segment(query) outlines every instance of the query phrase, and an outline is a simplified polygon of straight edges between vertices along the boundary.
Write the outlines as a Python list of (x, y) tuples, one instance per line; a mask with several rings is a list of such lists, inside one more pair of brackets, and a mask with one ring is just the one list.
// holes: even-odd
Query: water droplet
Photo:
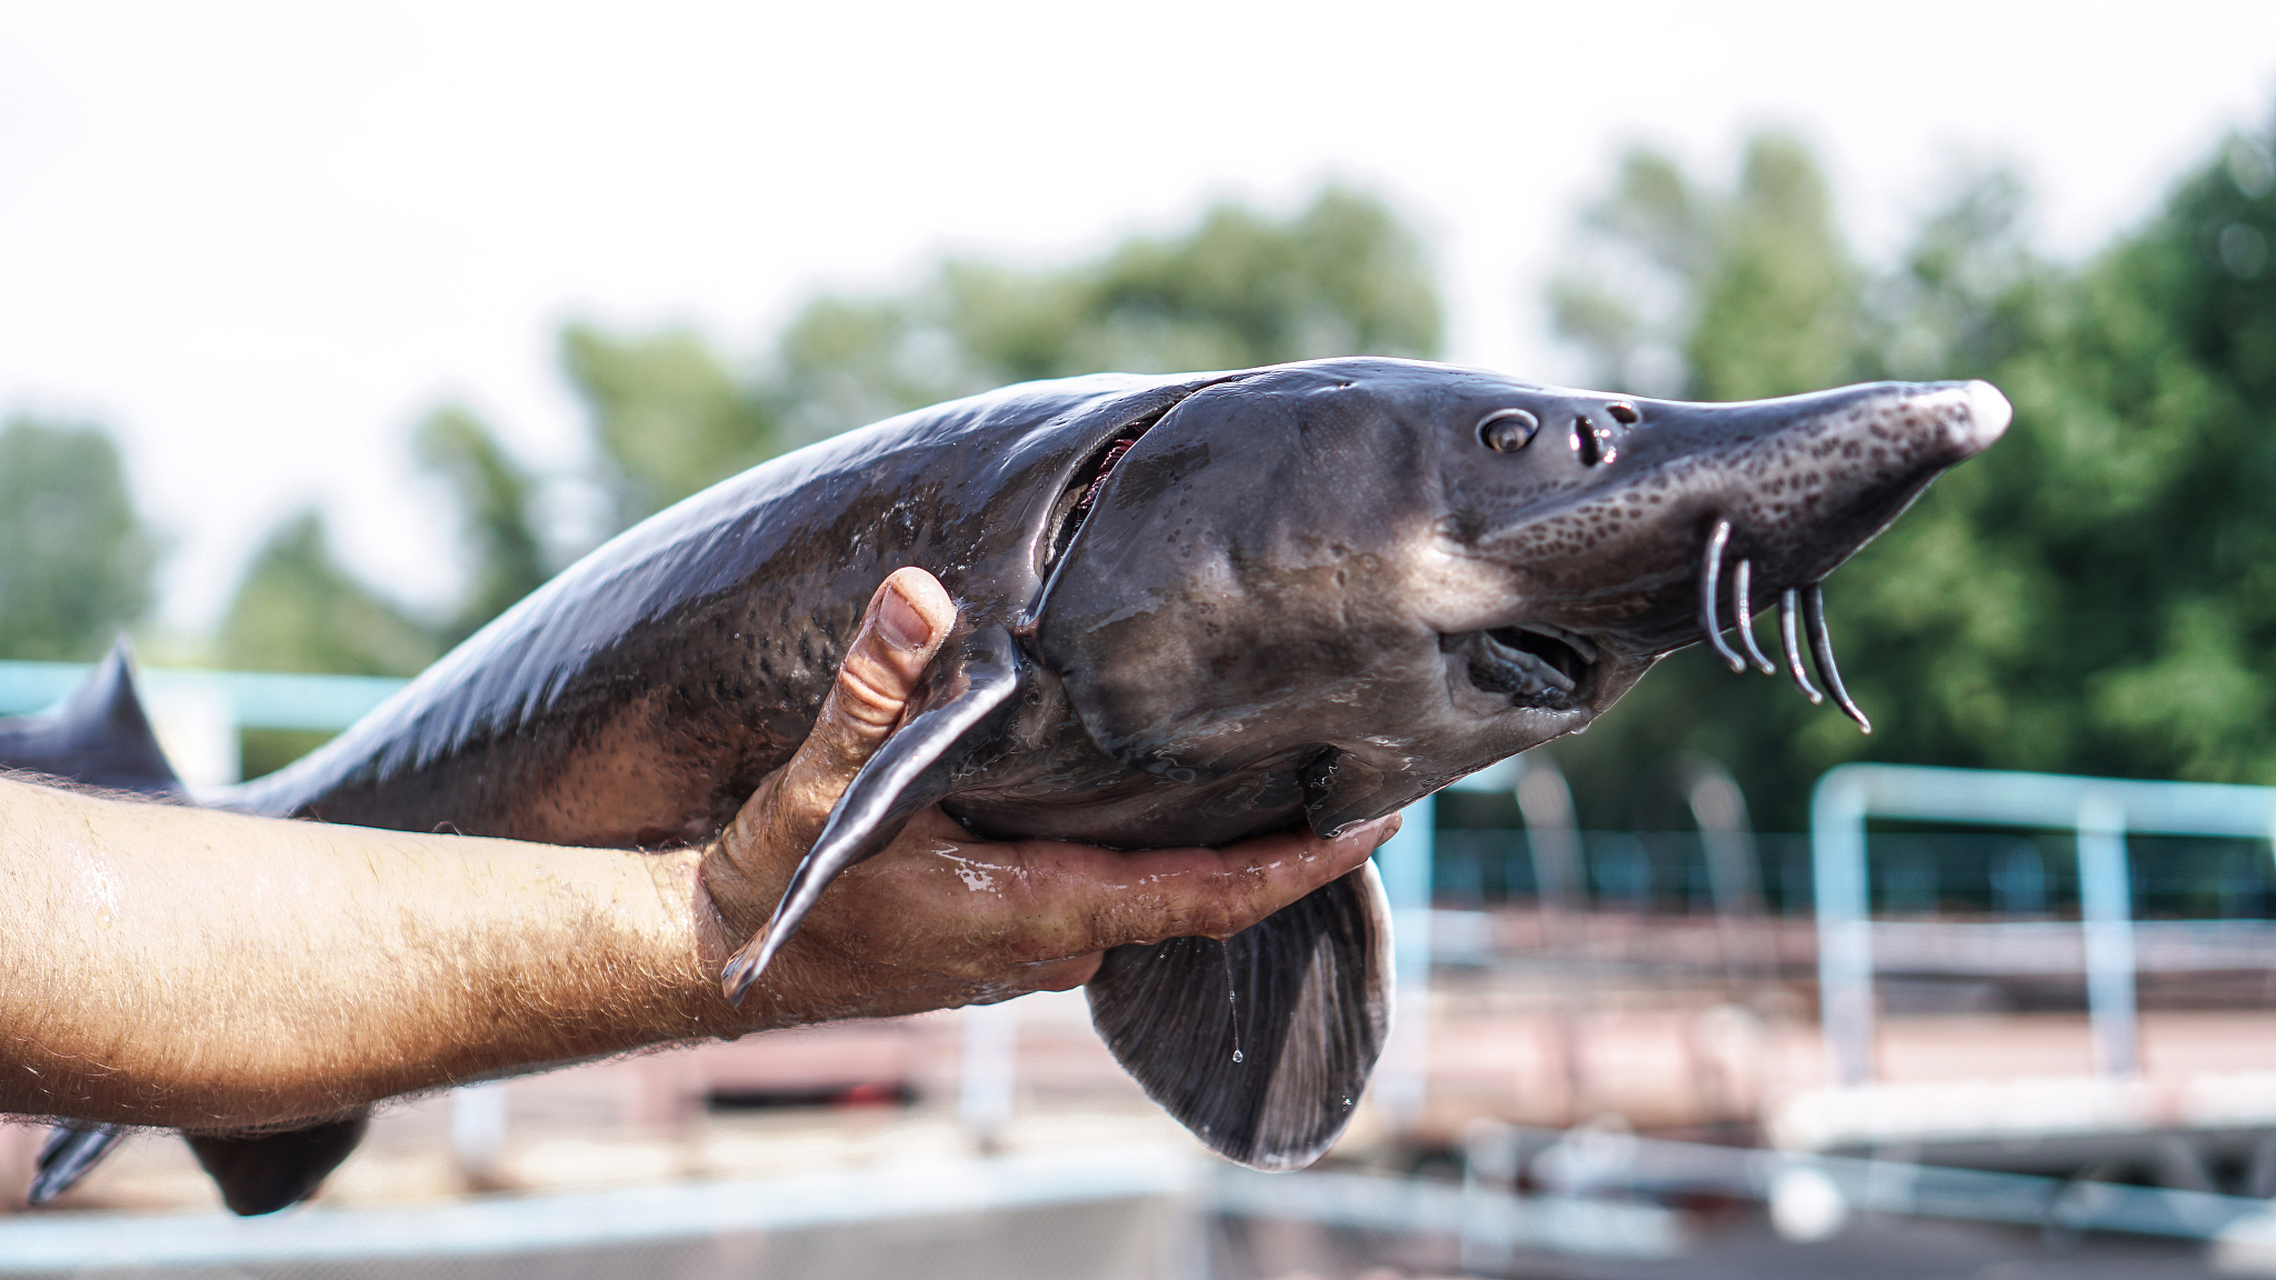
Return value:
[(1232, 1061), (1238, 1065), (1245, 1059), (1240, 1046), (1240, 1012), (1238, 1006), (1238, 995), (1231, 964), (1231, 950), (1229, 942), (1220, 939), (1219, 945), (1224, 958), (1228, 988), (1229, 1022), (1233, 1046)]

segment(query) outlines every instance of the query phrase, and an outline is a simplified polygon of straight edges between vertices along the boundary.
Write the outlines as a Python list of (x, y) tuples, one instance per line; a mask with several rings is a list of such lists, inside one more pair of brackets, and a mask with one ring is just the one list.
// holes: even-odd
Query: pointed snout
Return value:
[(2012, 420), (2013, 410), (2009, 401), (1994, 385), (1982, 380), (1972, 380), (1960, 385), (1969, 409), (1965, 421), (1955, 421), (1954, 430), (1960, 444), (1972, 454), (1987, 447), (2002, 435)]
[(1642, 407), (1642, 423), (1613, 437), (1621, 463), (1627, 468), (1673, 465), (1683, 470), (1696, 460), (1735, 455), (1743, 446), (1778, 453), (1814, 438), (1843, 437), (1877, 442), (1881, 461), (1902, 471), (1921, 466), (1941, 469), (1973, 456), (1997, 441), (2011, 423), (2014, 411), (2005, 396), (1989, 382), (1973, 380), (1930, 383), (1880, 382), (1767, 400), (1717, 403), (1634, 401)]
[[(1993, 445), (2013, 421), (2013, 408), (1999, 390), (1983, 380), (1933, 383), (1876, 383), (1769, 400), (1715, 403), (1625, 401), (1631, 416), (1597, 415), (1618, 423), (1594, 467), (1576, 450), (1545, 451), (1543, 473), (1562, 485), (1545, 498), (1537, 491), (1479, 489), (1481, 512), (1467, 523), (1486, 531), (1471, 544), (1511, 567), (1534, 618), (1599, 639), (1616, 633), (1638, 652), (1661, 652), (1698, 639), (1699, 566), (1710, 531), (1727, 526), (1729, 544), (1721, 559), (1750, 566), (1748, 609), (1819, 581), (1889, 524), (1938, 474)], [(1527, 412), (1547, 423), (1586, 412), (1575, 396), (1573, 407), (1551, 402)]]

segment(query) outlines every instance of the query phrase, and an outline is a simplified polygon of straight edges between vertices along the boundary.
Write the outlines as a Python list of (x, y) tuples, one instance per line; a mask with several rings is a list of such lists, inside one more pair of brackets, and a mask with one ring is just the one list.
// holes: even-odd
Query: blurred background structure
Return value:
[[(143, 1140), (54, 1211), (0, 1220), (0, 1274), (706, 1276), (923, 1274), (1193, 1276), (1944, 1276), (2276, 1274), (2276, 861), (2266, 793), (2276, 776), (2276, 116), (2264, 96), (2080, 243), (2074, 213), (2047, 210), (2023, 168), (1960, 161), (1891, 214), (1836, 205), (1845, 163), (1808, 130), (1752, 132), (1726, 162), (1640, 145), (1598, 158), (1598, 190), (1549, 214), (1537, 290), (1450, 276), (1447, 220), (1404, 179), (1311, 181), (1297, 200), (1140, 201), (1149, 231), (1057, 254), (945, 251), (856, 285), (810, 282), (760, 330), (577, 304), (546, 338), (562, 393), (555, 433), (516, 419), (545, 403), (476, 386), (436, 396), (336, 465), (394, 450), (421, 479), (402, 490), (405, 543), (439, 563), (415, 590), (381, 557), (344, 550), (337, 500), (284, 509), (207, 605), (168, 574), (215, 551), (147, 511), (135, 451), (184, 452), (109, 414), (98, 377), (59, 397), (0, 360), (0, 714), (44, 706), (123, 629), (141, 641), (162, 736), (195, 782), (258, 775), (301, 755), (598, 540), (729, 473), (887, 414), (1028, 377), (1239, 366), (1357, 352), (1503, 363), (1531, 331), (1559, 369), (1513, 371), (1650, 395), (1745, 399), (1876, 378), (1990, 378), (2017, 407), (2007, 440), (1946, 478), (1826, 589), (1872, 737), (1689, 651), (1672, 656), (1599, 725), (1436, 797), (1385, 856), (1404, 895), (1410, 1028), (1350, 1138), (1320, 1171), (1271, 1180), (1208, 1164), (1113, 1068), (1074, 997), (701, 1047), (468, 1090), (394, 1109), (310, 1211), (270, 1223), (224, 1224), (178, 1143)], [(1111, 163), (1145, 184), (1144, 150), (1037, 161), (997, 142), (970, 159), (1017, 183)], [(1195, 93), (1240, 67), (1213, 56), (1096, 93)], [(575, 151), (600, 177), (619, 159), (653, 183), (631, 126)], [(0, 139), (38, 132), (35, 96), (0, 88)], [(0, 1182), (27, 1166), (34, 1132), (0, 1128)], [(1524, 164), (1434, 139), (1428, 154), (1495, 171)], [(658, 203), (625, 234), (669, 241), (677, 211)], [(1480, 339), (1483, 299), (1527, 318)], [(912, 96), (903, 123), (953, 152)], [(799, 180), (783, 198), (830, 207), (830, 190)], [(308, 405), (312, 457), (336, 425)], [(208, 480), (216, 508), (254, 504)]]

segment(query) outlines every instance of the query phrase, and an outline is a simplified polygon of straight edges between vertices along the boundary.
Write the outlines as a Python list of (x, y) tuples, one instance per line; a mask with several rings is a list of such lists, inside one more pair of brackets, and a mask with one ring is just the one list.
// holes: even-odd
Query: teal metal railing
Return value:
[[(221, 701), (238, 727), (332, 731), (347, 728), (407, 682), (394, 677), (245, 672), (163, 667), (142, 669), (137, 676), (153, 699), (188, 693)], [(92, 669), (89, 664), (16, 661), (0, 661), (0, 715), (17, 715), (44, 709), (64, 697)]]

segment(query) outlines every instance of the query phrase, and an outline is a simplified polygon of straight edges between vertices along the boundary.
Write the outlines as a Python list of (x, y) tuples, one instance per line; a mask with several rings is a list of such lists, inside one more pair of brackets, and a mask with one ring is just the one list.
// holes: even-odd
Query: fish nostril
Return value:
[(1633, 425), (1640, 420), (1640, 413), (1634, 405), (1626, 402), (1613, 402), (1607, 406), (1607, 413), (1622, 425)]
[(1610, 459), (1612, 455), (1607, 439), (1609, 432), (1596, 426), (1586, 415), (1575, 417), (1570, 446), (1576, 451), (1583, 466), (1592, 467)]

